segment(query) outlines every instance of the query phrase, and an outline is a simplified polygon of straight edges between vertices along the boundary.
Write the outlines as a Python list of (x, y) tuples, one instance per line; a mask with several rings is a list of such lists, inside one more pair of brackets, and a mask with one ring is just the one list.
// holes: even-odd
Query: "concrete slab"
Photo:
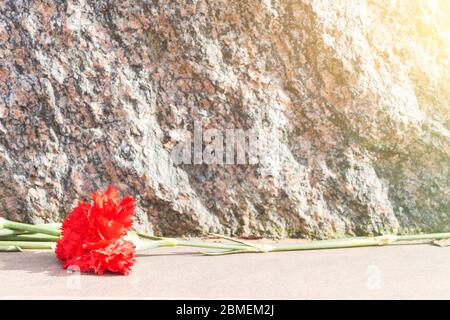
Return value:
[(80, 276), (63, 270), (52, 252), (34, 251), (0, 254), (0, 298), (129, 298), (164, 299), (352, 299), (450, 299), (450, 249), (426, 245), (399, 245), (397, 246), (257, 254), (247, 254), (213, 257), (199, 255), (191, 248), (161, 248), (139, 254), (132, 274), (128, 276), (107, 275), (101, 276), (85, 274)]

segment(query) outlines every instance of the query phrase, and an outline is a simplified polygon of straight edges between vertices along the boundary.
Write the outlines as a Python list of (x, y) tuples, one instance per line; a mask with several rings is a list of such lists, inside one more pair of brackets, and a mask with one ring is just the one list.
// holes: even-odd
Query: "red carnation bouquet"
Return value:
[(184, 246), (220, 250), (215, 252), (202, 252), (207, 255), (221, 255), (241, 253), (263, 253), (268, 252), (324, 249), (387, 245), (393, 243), (409, 241), (420, 241), (427, 242), (450, 238), (450, 232), (444, 233), (409, 235), (385, 235), (374, 237), (363, 237), (284, 244), (269, 244), (250, 242), (215, 234), (214, 236), (230, 241), (228, 243), (218, 242), (178, 239), (152, 236), (131, 231), (135, 205), (134, 200), (130, 195), (120, 199), (116, 189), (110, 185), (106, 192), (96, 192), (92, 194), (92, 203), (80, 202), (65, 219), (62, 225), (52, 224), (34, 225), (16, 222), (0, 218), (0, 251), (21, 251), (25, 249), (51, 249), (55, 250), (57, 258), (61, 260), (64, 268), (75, 266), (82, 272), (93, 272), (100, 275), (107, 271), (126, 275), (130, 273), (131, 269), (135, 262), (134, 254), (135, 250), (145, 250), (158, 247), (173, 246)]

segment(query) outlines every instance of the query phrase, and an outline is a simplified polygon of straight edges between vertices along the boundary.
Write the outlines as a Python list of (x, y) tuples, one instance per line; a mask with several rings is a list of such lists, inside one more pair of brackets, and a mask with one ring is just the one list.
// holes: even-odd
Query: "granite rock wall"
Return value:
[[(448, 230), (450, 226), (450, 39), (450, 1), (318, 0), (191, 0), (181, 1), (159, 0), (87, 0), (49, 1), (3, 0), (0, 6), (0, 214), (11, 219), (37, 223), (61, 220), (80, 199), (88, 200), (90, 192), (113, 185), (137, 198), (136, 227), (167, 235), (198, 235), (215, 232), (237, 235), (326, 238), (346, 234), (351, 235), (374, 234), (389, 230)], [(179, 142), (193, 137), (195, 121), (204, 131), (250, 130), (278, 138), (278, 147), (267, 152), (276, 154), (278, 160), (236, 164), (178, 163), (171, 156)]]

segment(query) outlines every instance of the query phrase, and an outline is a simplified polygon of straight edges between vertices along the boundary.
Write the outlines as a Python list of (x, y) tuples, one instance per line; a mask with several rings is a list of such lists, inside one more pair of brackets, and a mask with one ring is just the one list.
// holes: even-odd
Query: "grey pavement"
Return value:
[(18, 253), (0, 253), (0, 298), (6, 299), (25, 298), (122, 298), (155, 299), (349, 299), (450, 299), (450, 249), (428, 245), (399, 245), (395, 246), (274, 253), (248, 254), (212, 257), (196, 254), (193, 248), (160, 248), (138, 254), (136, 264), (130, 276), (107, 275), (101, 276), (86, 274), (79, 275), (63, 269), (51, 251), (30, 251)]

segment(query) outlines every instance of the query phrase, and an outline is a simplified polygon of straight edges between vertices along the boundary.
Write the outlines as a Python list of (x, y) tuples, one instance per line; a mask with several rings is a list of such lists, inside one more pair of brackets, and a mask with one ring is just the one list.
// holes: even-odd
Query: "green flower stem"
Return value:
[(46, 234), (59, 237), (61, 234), (61, 232), (59, 228), (49, 225), (34, 225), (23, 223), (16, 222), (4, 219), (5, 218), (0, 218), (0, 228), (6, 228), (16, 230), (29, 232)]
[(165, 239), (163, 240), (150, 241), (144, 240), (140, 241), (136, 249), (138, 251), (142, 251), (150, 249), (158, 248), (159, 247), (176, 246), (176, 243), (171, 239)]
[(176, 240), (178, 246), (194, 247), (199, 248), (214, 249), (235, 250), (240, 250), (244, 248), (246, 248), (246, 246), (241, 244), (230, 244), (226, 243), (208, 242), (197, 241), (183, 240)]
[(39, 241), (41, 242), (23, 241), (0, 241), (0, 246), (4, 247), (8, 247), (12, 246), (14, 247), (18, 247), (21, 249), (54, 249), (56, 244), (54, 243), (56, 242), (47, 242)]
[(261, 251), (275, 252), (280, 251), (294, 251), (307, 250), (330, 249), (346, 248), (357, 247), (380, 246), (389, 244), (393, 242), (391, 238), (383, 236), (382, 237), (364, 238), (352, 239), (350, 238), (345, 240), (343, 239), (332, 241), (328, 240), (324, 241), (314, 241), (305, 243), (297, 244), (268, 245), (266, 249)]
[(14, 246), (8, 246), (0, 245), (0, 252), (18, 252), (22, 251), (20, 247)]
[(0, 237), (7, 236), (12, 236), (20, 234), (22, 234), (26, 233), (26, 232), (15, 230), (3, 228), (4, 229), (0, 229)]
[[(314, 241), (310, 242), (291, 244), (272, 244), (250, 243), (240, 241), (236, 241), (224, 236), (219, 236), (234, 243), (220, 243), (196, 241), (182, 240), (171, 238), (153, 237), (140, 234), (141, 238), (147, 238), (143, 242), (147, 243), (145, 249), (154, 248), (164, 246), (181, 246), (224, 250), (218, 252), (204, 253), (208, 255), (222, 255), (242, 253), (272, 252), (291, 251), (309, 250), (330, 249), (359, 247), (380, 246), (388, 245), (394, 243), (408, 241), (431, 241), (450, 238), (450, 233), (437, 233), (433, 234), (405, 235), (400, 236), (394, 235), (386, 235), (374, 237), (364, 237), (329, 240)], [(151, 241), (152, 238), (157, 240)]]
[(2, 241), (35, 241), (54, 242), (59, 241), (60, 237), (53, 236), (45, 234), (28, 233), (26, 234), (22, 234), (4, 235), (0, 235), (0, 246)]
[(239, 244), (216, 243), (212, 242), (193, 241), (187, 240), (181, 240), (173, 238), (154, 237), (160, 239), (153, 241), (149, 240), (141, 239), (142, 240), (137, 250), (145, 250), (160, 247), (165, 247), (182, 246), (200, 248), (212, 249), (235, 250), (239, 250), (247, 247)]
[(238, 250), (240, 252), (229, 252), (232, 253), (259, 252), (269, 252), (292, 251), (309, 250), (330, 249), (347, 248), (358, 247), (381, 246), (388, 245), (394, 243), (404, 241), (429, 240), (430, 241), (450, 238), (450, 233), (438, 233), (436, 234), (408, 235), (401, 236), (391, 235), (386, 235), (374, 237), (341, 239), (335, 240), (314, 241), (306, 243), (294, 244), (277, 244), (273, 245), (267, 244), (261, 244), (258, 249), (249, 247), (244, 249)]
[(164, 240), (169, 238), (154, 236), (146, 235), (146, 234), (138, 232), (136, 232), (137, 235), (142, 238), (150, 240)]
[(446, 233), (440, 233), (426, 234), (410, 235), (406, 235), (396, 236), (396, 241), (412, 241), (425, 240), (429, 240), (431, 241), (436, 240), (449, 239), (450, 237), (450, 232)]

